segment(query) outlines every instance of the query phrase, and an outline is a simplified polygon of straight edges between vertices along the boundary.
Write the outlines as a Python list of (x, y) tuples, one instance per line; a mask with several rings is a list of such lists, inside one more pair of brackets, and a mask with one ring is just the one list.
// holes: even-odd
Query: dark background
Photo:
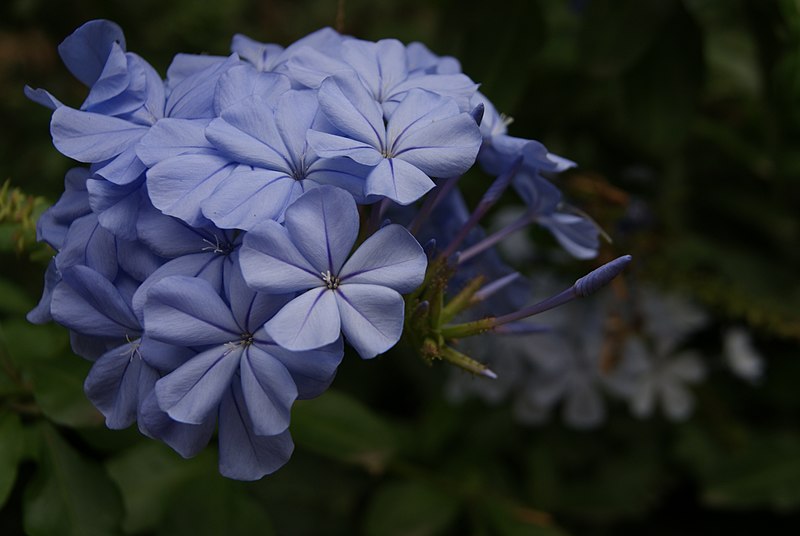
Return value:
[[(5, 0), (0, 7), (0, 181), (9, 181), (0, 206), (0, 329), (0, 492), (1, 534), (244, 534), (268, 532), (279, 534), (793, 534), (800, 525), (800, 354), (800, 9), (794, 1), (613, 0), (484, 2), (473, 0), (216, 1)], [(748, 326), (766, 363), (765, 381), (754, 387), (723, 374), (713, 375), (697, 389), (698, 409), (688, 423), (675, 424), (658, 417), (642, 422), (614, 404), (604, 428), (586, 432), (571, 431), (557, 421), (535, 429), (514, 424), (507, 404), (492, 408), (476, 401), (454, 407), (443, 397), (444, 367), (429, 368), (399, 351), (369, 363), (347, 358), (325, 403), (298, 407), (291, 426), (298, 446), (289, 465), (258, 483), (229, 482), (216, 475), (214, 449), (189, 462), (132, 430), (111, 433), (84, 399), (80, 388), (89, 364), (71, 355), (63, 328), (28, 326), (23, 314), (37, 301), (48, 251), (32, 242), (34, 216), (59, 197), (70, 162), (51, 147), (48, 111), (24, 99), (22, 85), (46, 88), (68, 105), (78, 106), (86, 92), (61, 64), (55, 48), (75, 28), (94, 17), (115, 20), (125, 30), (128, 46), (163, 74), (176, 52), (227, 54), (233, 33), (285, 45), (327, 24), (364, 39), (396, 38), (424, 42), (436, 53), (454, 55), (500, 111), (514, 117), (511, 134), (537, 139), (580, 165), (559, 183), (573, 202), (593, 216), (616, 240), (600, 257), (631, 253), (637, 259), (629, 277), (694, 299), (713, 315), (713, 323), (691, 342), (718, 368), (719, 332), (732, 325)]]

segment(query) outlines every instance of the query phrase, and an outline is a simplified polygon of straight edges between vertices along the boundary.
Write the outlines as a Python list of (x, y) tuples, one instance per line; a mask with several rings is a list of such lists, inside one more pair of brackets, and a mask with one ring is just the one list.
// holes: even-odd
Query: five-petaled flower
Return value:
[(296, 351), (318, 348), (336, 340), (341, 332), (363, 358), (372, 358), (395, 345), (403, 332), (404, 302), (401, 293), (411, 292), (423, 282), (427, 259), (420, 245), (404, 227), (394, 224), (384, 227), (371, 236), (347, 259), (359, 234), (359, 217), (352, 195), (336, 187), (322, 186), (305, 194), (287, 209), (284, 226), (270, 220), (251, 230), (245, 238), (241, 253), (242, 272), (249, 285), (263, 292), (276, 293), (302, 292), (285, 306), (265, 325), (266, 332), (281, 346)]

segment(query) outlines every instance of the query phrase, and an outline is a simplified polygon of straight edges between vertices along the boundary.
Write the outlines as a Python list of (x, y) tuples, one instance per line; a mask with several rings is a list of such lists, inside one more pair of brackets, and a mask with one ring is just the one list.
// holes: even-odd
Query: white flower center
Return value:
[(334, 290), (339, 287), (340, 282), (338, 277), (331, 274), (330, 269), (324, 272), (320, 272), (323, 281), (328, 289)]

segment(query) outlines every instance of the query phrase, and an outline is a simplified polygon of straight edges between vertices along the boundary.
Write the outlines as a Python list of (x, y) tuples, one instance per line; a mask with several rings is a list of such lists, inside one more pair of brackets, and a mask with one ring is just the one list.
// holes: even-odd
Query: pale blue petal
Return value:
[(291, 161), (287, 156), (288, 152), (278, 132), (274, 114), (271, 105), (259, 97), (253, 96), (225, 110), (220, 118), (213, 120), (206, 129), (206, 138), (224, 154), (235, 161), (254, 166), (291, 173)]
[(390, 96), (390, 89), (406, 79), (408, 75), (407, 61), (405, 47), (398, 41), (394, 39), (385, 39), (374, 43), (367, 41), (352, 39), (343, 43), (341, 49), (342, 58), (352, 67), (372, 94), (375, 101), (382, 102)]
[(46, 90), (38, 88), (33, 88), (25, 84), (24, 89), (24, 94), (28, 99), (49, 109), (54, 110), (64, 105), (56, 98)]
[(137, 240), (132, 241), (117, 239), (117, 257), (120, 268), (138, 282), (142, 282), (164, 263), (164, 259), (154, 254), (144, 243)]
[(212, 153), (216, 152), (205, 136), (205, 129), (209, 122), (207, 119), (192, 120), (188, 119), (165, 118), (158, 121), (142, 138), (136, 147), (136, 154), (147, 167), (152, 167), (159, 162), (178, 155), (189, 154)]
[(316, 154), (322, 157), (327, 158), (347, 157), (360, 164), (370, 166), (374, 166), (381, 162), (383, 158), (380, 151), (372, 144), (352, 139), (348, 137), (312, 130), (309, 130), (307, 134), (307, 140), (310, 146)]
[(122, 429), (131, 425), (136, 419), (140, 401), (140, 391), (152, 390), (158, 375), (144, 363), (138, 353), (137, 346), (138, 342), (134, 341), (115, 348), (101, 356), (93, 365), (84, 383), (84, 389), (88, 398), (105, 417), (107, 427), (114, 429)]
[(395, 158), (389, 158), (381, 161), (368, 176), (365, 185), (364, 191), (366, 196), (375, 195), (384, 196), (402, 205), (408, 205), (422, 197), (436, 185), (431, 178), (418, 168), (401, 159)]
[(237, 54), (244, 60), (250, 62), (257, 71), (269, 71), (273, 69), (276, 61), (280, 56), (284, 48), (275, 44), (267, 44), (256, 41), (242, 34), (234, 34), (231, 45), (231, 51)]
[(388, 96), (389, 101), (402, 102), (404, 94), (414, 89), (422, 89), (445, 96), (453, 98), (461, 111), (466, 111), (470, 109), (470, 100), (477, 90), (479, 85), (463, 74), (449, 73), (451, 74), (428, 74), (414, 77), (400, 83), (392, 88), (392, 94)]
[(308, 164), (309, 159), (305, 157), (307, 143), (306, 138), (307, 131), (313, 126), (318, 110), (318, 102), (316, 92), (308, 90), (290, 91), (281, 96), (275, 114), (275, 120), (278, 132), (287, 151), (287, 155), (291, 161), (293, 170), (300, 170)]
[(51, 259), (45, 274), (44, 288), (39, 302), (36, 307), (27, 313), (26, 318), (29, 322), (36, 324), (44, 324), (53, 320), (50, 311), (53, 291), (58, 283), (61, 281), (61, 277), (56, 267), (55, 259)]
[(228, 60), (228, 56), (220, 56), (201, 54), (188, 54), (178, 53), (173, 59), (167, 70), (167, 87), (171, 90), (188, 77), (215, 65), (223, 63)]
[(157, 381), (155, 390), (159, 406), (174, 420), (189, 424), (202, 424), (217, 408), (226, 391), (230, 388), (231, 382), (239, 367), (243, 346), (229, 348), (225, 346), (216, 346), (193, 357), (174, 371)]
[(407, 95), (393, 113), (387, 124), (387, 134), (389, 143), (393, 150), (397, 150), (398, 144), (402, 144), (404, 138), (434, 122), (457, 116), (461, 113), (454, 100), (426, 91), (414, 90)]
[(125, 50), (125, 39), (121, 28), (116, 24), (107, 20), (92, 20), (78, 28), (59, 45), (58, 50), (63, 61), (72, 74), (86, 86), (92, 86), (102, 73), (107, 58), (112, 47), (116, 44)]
[(130, 305), (112, 283), (93, 270), (84, 266), (73, 266), (62, 271), (62, 280), (53, 291), (51, 306), (51, 313), (57, 323), (83, 334), (97, 337), (116, 338), (136, 337), (140, 331), (139, 323), (132, 311)]
[(386, 132), (383, 120), (383, 113), (379, 105), (355, 74), (339, 74), (328, 78), (320, 85), (319, 94), (320, 107), (330, 122), (340, 131), (354, 140), (367, 143), (378, 148), (385, 148)]
[(193, 73), (182, 80), (173, 87), (167, 100), (165, 108), (165, 116), (189, 119), (211, 118), (216, 116), (214, 108), (214, 96), (216, 86), (221, 76), (230, 68), (240, 63), (238, 57), (234, 54), (222, 62), (215, 62), (204, 69)]
[(253, 423), (253, 429), (256, 434), (270, 436), (284, 432), (289, 426), (291, 406), (297, 397), (297, 389), (289, 372), (281, 362), (257, 347), (252, 345), (245, 349), (241, 364), (241, 384), (249, 415)]
[[(239, 65), (230, 69), (220, 78), (215, 95), (215, 108), (218, 114), (254, 95), (261, 97), (265, 101), (270, 103), (276, 102), (279, 96), (291, 88), (291, 82), (288, 77), (279, 74), (260, 72), (249, 65)], [(235, 35), (233, 43), (237, 41)]]
[(136, 316), (143, 322), (144, 308), (148, 294), (150, 288), (162, 279), (171, 276), (183, 276), (200, 278), (208, 282), (217, 293), (221, 293), (223, 289), (223, 282), (229, 270), (233, 268), (233, 264), (229, 256), (208, 251), (208, 252), (184, 255), (171, 260), (152, 273), (139, 287), (133, 297), (132, 304)]
[(224, 157), (213, 155), (188, 154), (174, 157), (159, 163), (147, 171), (147, 188), (153, 205), (166, 214), (179, 218), (193, 226), (202, 226), (208, 221), (201, 213), (201, 203), (210, 196), (223, 180), (229, 176), (237, 166)]
[(351, 67), (346, 63), (329, 55), (330, 51), (323, 52), (310, 47), (302, 47), (292, 54), (287, 63), (285, 69), (290, 78), (303, 86), (315, 89), (319, 87), (326, 78), (334, 73), (352, 71)]
[(234, 385), (226, 394), (221, 403), (219, 419), (219, 470), (223, 476), (239, 480), (256, 480), (277, 470), (287, 462), (293, 451), (294, 446), (288, 430), (280, 434), (272, 436), (259, 436), (255, 434), (240, 387)]
[(356, 205), (352, 196), (344, 190), (330, 186), (321, 186), (306, 193), (288, 208), (285, 215), (285, 224), (292, 241), (300, 252), (319, 273), (329, 272), (337, 275), (347, 258), (358, 235), (359, 227), (359, 217)]
[(235, 321), (229, 308), (209, 282), (199, 278), (182, 276), (173, 276), (162, 279), (150, 287), (144, 307), (145, 328), (148, 335), (157, 340), (175, 345), (196, 346), (211, 344), (220, 344), (240, 338), (241, 332)]
[(281, 220), (286, 207), (299, 195), (297, 181), (283, 172), (263, 169), (242, 167), (231, 173), (201, 205), (203, 215), (220, 228), (249, 230), (265, 220)]
[(263, 329), (254, 333), (255, 344), (263, 350), (282, 362), (289, 372), (297, 388), (298, 394), (298, 399), (309, 399), (317, 396), (326, 390), (333, 380), (337, 369), (344, 355), (343, 346), (343, 340), (340, 336), (334, 343), (315, 350), (309, 350), (301, 352), (294, 352), (284, 349), (273, 342)]
[(57, 251), (63, 248), (69, 228), (75, 220), (91, 212), (86, 185), (90, 172), (85, 168), (79, 167), (70, 169), (65, 176), (65, 190), (57, 202), (45, 211), (39, 218), (37, 222), (37, 240), (46, 242)]
[(256, 292), (247, 285), (243, 277), (238, 260), (238, 254), (233, 254), (234, 266), (225, 280), (224, 286), (226, 301), (230, 306), (234, 319), (243, 332), (253, 333), (260, 329), (264, 323), (293, 298), (295, 294), (269, 294)]
[(141, 406), (138, 421), (140, 431), (149, 437), (155, 438), (164, 442), (186, 459), (197, 455), (206, 447), (216, 428), (216, 415), (211, 416), (199, 425), (186, 424), (175, 421), (159, 408), (155, 392), (151, 392), (145, 399)]
[(138, 157), (134, 146), (131, 146), (109, 162), (98, 169), (94, 169), (94, 174), (107, 180), (117, 185), (123, 186), (134, 182), (141, 177), (146, 170), (146, 166)]
[(292, 300), (285, 306), (270, 320), (265, 325), (266, 331), (273, 340), (286, 349), (294, 351), (301, 351), (319, 348), (334, 342), (339, 337), (340, 329), (340, 318), (333, 291), (323, 287), (310, 290)]
[(145, 335), (140, 341), (138, 350), (141, 357), (148, 365), (164, 374), (170, 373), (175, 370), (197, 354), (197, 352), (184, 346), (177, 346), (171, 345), (157, 341)]
[(394, 346), (399, 340), (403, 330), (404, 314), (404, 301), (401, 295), (389, 288), (376, 285), (348, 284), (339, 287), (335, 293), (337, 306), (341, 320), (341, 328), (347, 340), (364, 359), (372, 358)]
[(78, 265), (84, 265), (95, 270), (108, 280), (113, 280), (116, 276), (118, 268), (115, 251), (116, 247), (114, 235), (100, 225), (96, 215), (92, 213), (75, 220), (67, 233), (63, 247), (56, 257), (56, 263), (59, 270), (63, 270), (68, 267)]
[(246, 233), (240, 253), (241, 268), (245, 279), (250, 286), (260, 291), (280, 294), (304, 290), (323, 284), (322, 276), (296, 248), (285, 228), (275, 221), (267, 221)]
[(305, 178), (321, 185), (329, 185), (338, 187), (347, 191), (353, 196), (357, 203), (364, 203), (364, 185), (371, 168), (357, 163), (348, 158), (322, 158), (316, 160), (309, 168)]
[(581, 216), (558, 212), (544, 218), (540, 218), (538, 222), (550, 231), (562, 247), (575, 258), (584, 260), (596, 257), (599, 249), (599, 235), (597, 227), (594, 223)]
[(416, 289), (423, 281), (427, 265), (427, 258), (422, 248), (417, 241), (403, 226), (394, 224), (382, 228), (367, 239), (353, 254), (343, 267), (340, 273), (341, 284), (374, 284), (388, 287), (400, 293), (407, 293)]
[(121, 239), (133, 240), (137, 238), (136, 224), (142, 196), (141, 187), (144, 183), (143, 176), (141, 181), (125, 185), (117, 185), (105, 180), (91, 179), (87, 181), (87, 188), (89, 196), (89, 201), (93, 211), (97, 214), (97, 218), (100, 225)]
[(148, 127), (134, 124), (122, 119), (88, 112), (82, 112), (66, 106), (63, 106), (54, 111), (51, 122), (51, 133), (54, 145), (63, 154), (79, 161), (92, 163), (106, 161), (118, 155), (127, 149), (134, 146), (146, 132)]

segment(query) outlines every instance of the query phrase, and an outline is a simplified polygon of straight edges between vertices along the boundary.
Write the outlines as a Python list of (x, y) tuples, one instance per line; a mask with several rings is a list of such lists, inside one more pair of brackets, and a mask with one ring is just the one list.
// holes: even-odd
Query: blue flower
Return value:
[(308, 134), (309, 145), (321, 156), (331, 158), (344, 156), (372, 168), (366, 178), (364, 195), (383, 196), (403, 205), (411, 204), (435, 186), (430, 177), (454, 177), (463, 173), (472, 166), (481, 143), (480, 132), (476, 123), (468, 113), (461, 112), (453, 100), (427, 91), (416, 89), (409, 92), (385, 124), (380, 107), (356, 76), (336, 75), (325, 80), (319, 90), (320, 107), (330, 122), (340, 132), (334, 133), (310, 130)]
[(273, 293), (302, 292), (285, 306), (265, 325), (266, 332), (280, 345), (291, 350), (305, 350), (320, 347), (337, 340), (341, 330), (349, 342), (363, 358), (370, 358), (391, 348), (399, 339), (403, 329), (404, 303), (401, 293), (410, 292), (420, 285), (424, 277), (427, 261), (420, 244), (400, 225), (387, 225), (371, 236), (347, 259), (359, 233), (359, 218), (353, 198), (343, 190), (328, 186), (322, 186), (303, 195), (287, 210), (284, 226), (272, 221), (265, 222), (246, 235), (241, 254), (242, 271), (248, 284), (261, 291)]
[[(155, 383), (157, 406), (176, 422), (201, 426), (232, 402), (239, 412), (246, 412), (247, 435), (276, 436), (281, 444), (291, 440), (282, 434), (288, 429), (290, 408), (295, 399), (317, 396), (329, 385), (343, 354), (340, 340), (314, 351), (296, 352), (288, 351), (276, 344), (264, 328), (264, 324), (291, 296), (256, 293), (245, 284), (239, 270), (231, 270), (222, 294), (204, 279), (181, 276), (163, 278), (149, 289), (144, 309), (145, 331), (150, 338), (179, 348), (192, 348), (198, 352), (170, 370)], [(255, 479), (283, 464), (289, 457), (274, 460), (268, 455), (263, 464), (238, 466), (237, 459), (221, 453), (221, 464), (231, 466), (230, 471), (238, 478)], [(220, 420), (220, 441), (224, 444), (227, 424)], [(160, 362), (171, 353), (170, 349), (161, 348)], [(265, 447), (257, 442), (252, 444), (258, 451)]]
[(286, 208), (307, 190), (321, 183), (333, 184), (347, 189), (360, 199), (363, 188), (363, 169), (349, 159), (321, 159), (307, 147), (306, 132), (317, 123), (318, 105), (315, 92), (291, 90), (280, 96), (275, 105), (260, 95), (255, 95), (229, 107), (206, 128), (205, 135), (220, 152), (233, 161), (243, 164), (227, 177), (202, 204), (203, 213), (219, 227), (249, 229), (266, 218), (281, 221)]

